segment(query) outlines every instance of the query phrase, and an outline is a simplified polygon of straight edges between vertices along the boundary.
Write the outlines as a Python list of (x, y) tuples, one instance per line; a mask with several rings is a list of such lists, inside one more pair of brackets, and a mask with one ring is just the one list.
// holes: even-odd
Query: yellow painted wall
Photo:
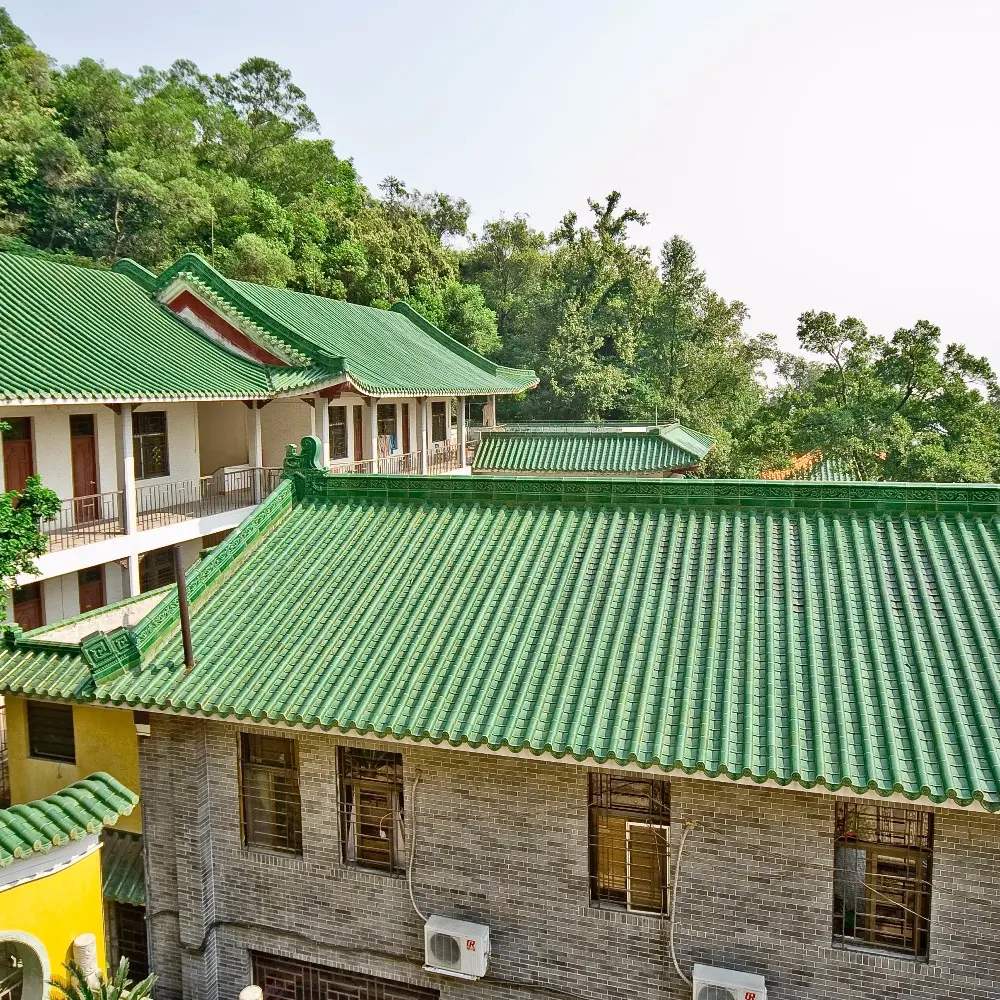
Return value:
[[(137, 740), (131, 711), (90, 706), (73, 706), (76, 764), (31, 758), (28, 753), (27, 711), (25, 698), (6, 696), (11, 801), (15, 804), (44, 798), (97, 771), (104, 771), (112, 775), (128, 788), (140, 793)], [(122, 816), (117, 828), (134, 832), (142, 832), (141, 811), (138, 806), (129, 816)]]
[(59, 871), (7, 889), (0, 889), (0, 935), (5, 931), (19, 931), (36, 937), (46, 949), (52, 980), (65, 979), (63, 965), (73, 957), (72, 942), (79, 934), (92, 933), (96, 936), (99, 969), (106, 969), (105, 935), (100, 850), (96, 850), (80, 860)]

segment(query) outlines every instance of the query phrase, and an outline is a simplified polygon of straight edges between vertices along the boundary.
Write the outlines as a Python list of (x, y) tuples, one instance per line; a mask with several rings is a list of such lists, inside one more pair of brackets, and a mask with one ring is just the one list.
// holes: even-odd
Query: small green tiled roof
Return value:
[(0, 867), (7, 867), (16, 862), (101, 832), (105, 826), (113, 825), (120, 817), (129, 815), (139, 801), (139, 797), (107, 773), (97, 772), (46, 798), (0, 810)]
[[(807, 787), (841, 788), (1000, 808), (1000, 487), (605, 478), (344, 477), (314, 469), (319, 442), (310, 438), (286, 464), (287, 485), (190, 573), (196, 668), (185, 673), (173, 597), (126, 634), (88, 647), (90, 702), (512, 751)], [(0, 653), (0, 689), (15, 689), (18, 681), (4, 664), (24, 649)]]
[(145, 887), (143, 845), (142, 835), (125, 831), (106, 830), (103, 836), (102, 867), (103, 895), (105, 899), (140, 906), (145, 906)]
[(88, 269), (43, 259), (0, 253), (0, 403), (35, 400), (160, 400), (206, 398), (265, 398), (273, 393), (266, 369), (218, 346), (155, 302), (138, 284), (124, 274)]
[(252, 324), (264, 346), (271, 346), (302, 365), (312, 363), (318, 370), (314, 376), (318, 382), (325, 371), (327, 382), (344, 373), (361, 392), (374, 395), (496, 395), (519, 393), (538, 384), (534, 372), (504, 368), (482, 357), (438, 329), (403, 302), (388, 310), (366, 307), (301, 292), (227, 279), (197, 255), (187, 254), (157, 278), (157, 290), (164, 290), (177, 280), (193, 283), (206, 295), (229, 306), (244, 322)]
[(678, 445), (664, 430), (653, 428), (647, 431), (605, 430), (508, 430), (484, 431), (477, 446), (473, 462), (474, 471), (560, 474), (583, 473), (624, 475), (691, 468), (698, 465), (707, 448), (701, 454)]

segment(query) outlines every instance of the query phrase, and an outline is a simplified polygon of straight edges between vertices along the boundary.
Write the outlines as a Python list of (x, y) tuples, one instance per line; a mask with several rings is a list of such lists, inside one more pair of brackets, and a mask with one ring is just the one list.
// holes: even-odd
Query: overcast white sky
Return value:
[(584, 0), (426, 0), (418, 4), (394, 0), (171, 0), (169, 10), (122, 0), (6, 0), (10, 14), (60, 63), (91, 55), (127, 71), (189, 57), (205, 71), (227, 72), (249, 55), (265, 55), (289, 67), (341, 156), (351, 156), (370, 187), (390, 173), (421, 189), (441, 189), (472, 203), (475, 223), (502, 213), (526, 212), (535, 225), (549, 231), (569, 207), (584, 211), (586, 198), (621, 189), (625, 202), (649, 213), (650, 225), (639, 235), (655, 249), (674, 231), (692, 240), (714, 288), (749, 304), (753, 328), (772, 331), (791, 346), (798, 313), (811, 308), (854, 314), (881, 333), (926, 317), (1000, 366), (1000, 340), (994, 292), (1000, 261), (1000, 114), (1000, 2), (993, 0), (636, 0), (622, 4)]

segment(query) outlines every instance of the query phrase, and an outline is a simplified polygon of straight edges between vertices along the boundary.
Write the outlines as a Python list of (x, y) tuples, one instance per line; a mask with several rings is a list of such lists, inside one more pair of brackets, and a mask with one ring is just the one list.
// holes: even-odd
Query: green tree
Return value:
[(109, 980), (101, 975), (96, 986), (88, 985), (86, 974), (73, 960), (63, 966), (67, 974), (65, 983), (54, 982), (50, 983), (62, 996), (63, 1000), (144, 1000), (152, 996), (152, 991), (156, 981), (156, 975), (151, 975), (134, 984), (129, 978), (129, 960), (123, 956), (113, 977)]
[[(13, 589), (17, 575), (37, 572), (33, 559), (46, 552), (47, 539), (39, 530), (40, 522), (53, 517), (60, 508), (60, 500), (54, 492), (43, 487), (39, 476), (33, 476), (28, 478), (24, 491), (10, 491), (0, 494), (0, 590)], [(0, 436), (10, 426), (0, 421)]]
[(697, 268), (696, 255), (690, 243), (676, 235), (665, 243), (661, 252), (660, 283), (652, 311), (643, 327), (636, 376), (629, 405), (630, 415), (637, 419), (676, 419), (716, 437), (719, 443), (706, 466), (712, 474), (726, 474), (732, 459), (732, 434), (735, 428), (745, 426), (764, 400), (763, 362), (776, 356), (774, 337), (749, 335), (744, 329), (749, 312), (740, 301), (728, 302), (707, 286), (705, 273)]

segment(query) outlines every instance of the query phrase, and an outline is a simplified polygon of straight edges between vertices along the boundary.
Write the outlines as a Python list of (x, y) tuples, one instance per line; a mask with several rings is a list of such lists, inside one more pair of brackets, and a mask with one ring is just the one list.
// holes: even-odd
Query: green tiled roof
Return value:
[(697, 465), (707, 449), (700, 454), (677, 445), (668, 434), (654, 428), (648, 431), (584, 430), (549, 431), (513, 430), (484, 431), (478, 444), (473, 462), (473, 470), (494, 472), (585, 473), (622, 475), (690, 468)]
[[(131, 261), (120, 261), (112, 272), (84, 268), (48, 259), (0, 252), (0, 404), (42, 400), (146, 401), (223, 398), (262, 399), (329, 386), (347, 377), (368, 394), (510, 394), (536, 385), (534, 373), (504, 369), (473, 353), (402, 304), (393, 311), (371, 309), (294, 292), (226, 280), (201, 259), (188, 254), (157, 278)], [(262, 365), (227, 350), (184, 322), (158, 301), (156, 296), (178, 276), (191, 280), (209, 300), (235, 311), (266, 347), (274, 347), (288, 365)]]
[[(238, 531), (193, 570), (195, 669), (185, 674), (174, 609), (166, 602), (129, 633), (136, 657), (94, 670), (88, 701), (460, 745), (519, 751), (804, 787), (842, 788), (1000, 808), (1000, 487), (639, 479), (343, 477), (313, 470), (316, 439), (305, 439), (304, 452), (285, 465), (295, 491), (275, 501), (265, 519)], [(0, 654), (1, 688), (17, 689), (9, 663), (18, 651)]]
[(130, 814), (139, 800), (138, 796), (107, 773), (97, 772), (46, 798), (0, 810), (0, 867), (7, 867), (16, 862), (101, 832), (104, 827), (116, 823), (119, 818)]
[(177, 279), (192, 283), (209, 296), (226, 304), (243, 320), (252, 324), (266, 341), (301, 364), (311, 362), (331, 380), (344, 372), (362, 392), (375, 395), (496, 395), (518, 393), (538, 384), (533, 372), (504, 368), (482, 357), (438, 329), (404, 303), (397, 303), (390, 311), (356, 305), (306, 293), (226, 279), (201, 258), (188, 253), (157, 278), (157, 289), (164, 289)]
[(213, 397), (264, 398), (273, 393), (265, 368), (236, 356), (195, 331), (150, 298), (149, 294), (126, 275), (83, 268), (49, 260), (2, 253), (0, 257), (0, 403), (37, 399), (82, 400), (158, 400)]
[(123, 831), (106, 830), (103, 837), (102, 867), (103, 895), (105, 899), (141, 906), (145, 906), (145, 886), (142, 835)]

